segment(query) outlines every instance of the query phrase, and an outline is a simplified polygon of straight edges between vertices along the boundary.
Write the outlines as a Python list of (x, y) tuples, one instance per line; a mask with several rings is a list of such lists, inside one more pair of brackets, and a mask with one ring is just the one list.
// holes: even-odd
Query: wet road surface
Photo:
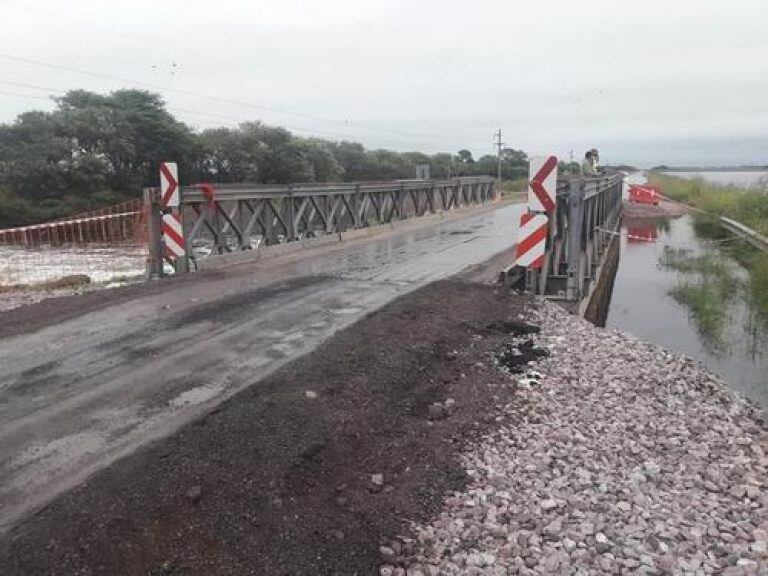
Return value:
[(186, 282), (159, 294), (135, 298), (31, 332), (0, 339), (0, 531), (6, 530), (18, 519), (141, 445), (168, 434), (289, 361), (308, 352), (332, 334), (402, 294), (486, 260), (513, 245), (523, 205), (510, 205), (398, 234), (352, 242), (327, 254), (318, 253), (283, 264), (256, 263), (251, 272), (206, 282)]

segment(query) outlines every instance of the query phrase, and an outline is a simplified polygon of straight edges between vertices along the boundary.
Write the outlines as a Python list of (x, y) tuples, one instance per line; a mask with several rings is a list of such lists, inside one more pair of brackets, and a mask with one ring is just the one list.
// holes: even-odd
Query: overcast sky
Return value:
[(470, 148), (477, 156), (492, 152), (493, 132), (501, 127), (506, 144), (533, 153), (553, 151), (566, 160), (571, 150), (578, 159), (588, 147), (600, 148), (602, 162), (697, 164), (768, 163), (768, 0), (583, 0), (579, 1), (451, 0), (222, 0), (218, 1), (172, 0), (113, 2), (102, 0), (0, 0), (0, 121), (7, 122), (30, 108), (51, 109), (48, 95), (78, 87), (103, 92), (123, 87), (143, 87), (162, 93), (174, 115), (198, 129), (259, 119), (304, 134), (361, 141), (368, 146), (431, 152)]

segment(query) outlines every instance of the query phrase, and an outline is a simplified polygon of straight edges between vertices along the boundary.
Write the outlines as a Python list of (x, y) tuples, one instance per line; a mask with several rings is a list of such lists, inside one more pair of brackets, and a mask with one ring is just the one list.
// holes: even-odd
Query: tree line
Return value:
[[(356, 142), (300, 137), (281, 127), (270, 126), (258, 121), (244, 123), (235, 128), (223, 127), (196, 131), (178, 120), (168, 111), (161, 96), (146, 91), (127, 89), (104, 95), (76, 89), (55, 100), (55, 108), (52, 112), (32, 111), (19, 115), (14, 122), (0, 125), (0, 227), (18, 226), (65, 216), (138, 196), (144, 187), (157, 185), (158, 163), (164, 159), (178, 162), (182, 184), (247, 182), (260, 183), (324, 182), (414, 178), (416, 165), (429, 164), (432, 178), (473, 175), (497, 175), (497, 156), (487, 155), (475, 159), (467, 148), (453, 153), (426, 154), (379, 149), (371, 150)], [(521, 178), (527, 174), (527, 155), (523, 152), (509, 148), (502, 150), (502, 178), (507, 179)]]

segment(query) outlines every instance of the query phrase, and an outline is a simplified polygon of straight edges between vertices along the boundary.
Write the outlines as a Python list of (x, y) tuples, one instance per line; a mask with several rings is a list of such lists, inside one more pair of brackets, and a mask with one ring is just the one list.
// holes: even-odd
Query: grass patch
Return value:
[(503, 181), (501, 187), (501, 196), (506, 199), (511, 198), (519, 198), (524, 197), (527, 193), (528, 182), (527, 178), (518, 178), (520, 179), (508, 180)]
[(712, 353), (724, 353), (728, 350), (726, 332), (729, 321), (727, 311), (718, 300), (720, 293), (711, 283), (699, 284), (685, 281), (679, 284), (670, 291), (670, 295), (679, 303), (687, 307), (705, 346)]
[(668, 197), (683, 203), (693, 206), (711, 214), (728, 217), (741, 223), (763, 234), (768, 236), (768, 189), (746, 188), (730, 185), (722, 185), (708, 182), (701, 178), (682, 178), (661, 173), (653, 170), (647, 174), (650, 183), (660, 186), (663, 194)]
[(755, 308), (762, 317), (768, 321), (768, 254), (764, 253), (758, 258), (750, 269), (749, 290), (750, 298)]
[(730, 308), (728, 304), (736, 297), (738, 291), (742, 289), (742, 284), (724, 258), (714, 252), (695, 256), (688, 250), (666, 246), (660, 260), (661, 266), (681, 273), (685, 277), (670, 290), (670, 295), (679, 303), (687, 307), (705, 346), (712, 353), (722, 353), (728, 350), (727, 328), (730, 322)]
[(746, 287), (751, 306), (763, 320), (768, 321), (768, 252), (759, 249), (745, 240), (739, 238), (726, 229), (715, 219), (706, 215), (699, 214), (694, 217), (694, 230), (699, 237), (718, 242), (718, 250), (736, 261), (748, 271), (749, 279)]

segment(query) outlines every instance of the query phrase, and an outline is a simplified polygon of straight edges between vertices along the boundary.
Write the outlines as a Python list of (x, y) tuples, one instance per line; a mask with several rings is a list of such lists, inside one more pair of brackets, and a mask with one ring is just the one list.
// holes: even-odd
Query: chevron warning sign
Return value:
[(528, 207), (531, 212), (542, 212), (553, 213), (556, 205), (557, 170), (558, 162), (557, 158), (553, 155), (546, 156), (535, 156), (530, 158), (529, 171), (528, 202)]
[(179, 198), (178, 173), (177, 164), (173, 162), (160, 162), (160, 180), (161, 186), (160, 203), (162, 208), (178, 207), (180, 202)]
[(534, 214), (529, 212), (523, 214), (521, 218), (518, 236), (515, 265), (533, 269), (539, 269), (543, 267), (548, 227), (548, 216), (544, 214)]
[(167, 254), (170, 258), (174, 259), (185, 256), (185, 244), (181, 216), (177, 213), (167, 213), (162, 215), (162, 235)]

